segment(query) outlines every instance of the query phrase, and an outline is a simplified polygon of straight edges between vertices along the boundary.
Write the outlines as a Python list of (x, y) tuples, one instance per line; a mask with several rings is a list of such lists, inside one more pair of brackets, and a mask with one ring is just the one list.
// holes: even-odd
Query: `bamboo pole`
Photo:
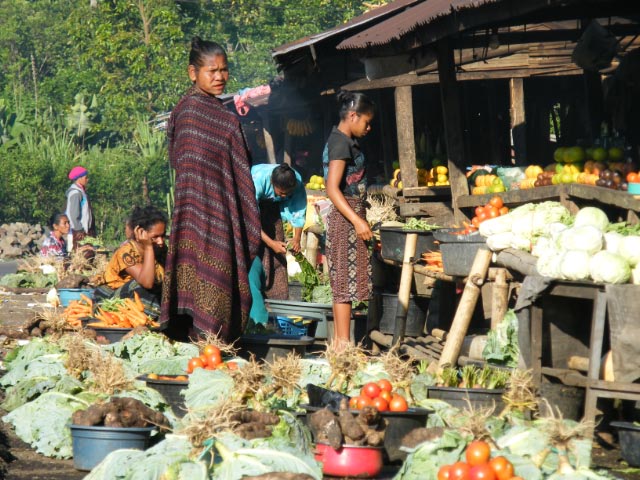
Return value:
[(401, 274), (396, 313), (396, 319), (394, 331), (393, 346), (402, 341), (405, 334), (407, 313), (410, 299), (411, 289), (413, 278), (413, 265), (412, 261), (415, 256), (417, 245), (418, 233), (407, 233), (405, 240), (405, 244), (403, 262)]
[(455, 365), (463, 343), (478, 298), (480, 294), (480, 288), (486, 276), (491, 259), (492, 253), (490, 250), (481, 247), (476, 254), (473, 264), (470, 271), (469, 279), (474, 281), (467, 281), (466, 283), (443, 350), (438, 367), (442, 368)]
[(503, 320), (507, 310), (508, 304), (509, 287), (507, 280), (506, 269), (502, 268), (496, 270), (495, 279), (493, 286), (491, 321), (491, 329), (494, 330)]

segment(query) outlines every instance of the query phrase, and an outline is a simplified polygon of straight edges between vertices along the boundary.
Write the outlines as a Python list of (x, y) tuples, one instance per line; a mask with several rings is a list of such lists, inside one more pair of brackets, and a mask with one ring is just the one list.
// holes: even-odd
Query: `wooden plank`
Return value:
[(582, 387), (586, 387), (589, 382), (586, 376), (580, 374), (572, 370), (546, 367), (541, 367), (541, 375), (551, 376), (560, 379), (564, 385)]
[[(499, 194), (505, 204), (510, 206), (514, 205), (518, 205), (531, 202), (539, 202), (549, 200), (558, 200), (562, 192), (567, 189), (570, 185), (553, 185), (521, 190), (515, 190), (504, 192)], [(486, 204), (495, 194), (486, 194), (484, 195), (471, 195), (463, 196), (458, 198), (458, 204), (460, 208), (468, 208)]]
[(541, 305), (533, 304), (530, 308), (530, 350), (531, 348), (530, 366), (532, 370), (532, 379), (535, 386), (539, 387), (541, 382), (542, 368), (543, 329), (543, 311)]
[(274, 164), (276, 163), (276, 156), (273, 138), (270, 132), (270, 124), (269, 115), (266, 110), (261, 116), (263, 127), (263, 132), (265, 144), (265, 148), (267, 152), (267, 155), (269, 163)]
[(458, 208), (457, 199), (460, 195), (467, 195), (469, 191), (465, 173), (466, 161), (464, 155), (464, 139), (461, 118), (462, 112), (460, 94), (456, 79), (455, 63), (452, 49), (446, 38), (437, 43), (438, 63), (438, 68), (440, 83), (441, 100), (443, 113), (448, 160), (449, 178), (452, 194), (452, 204), (455, 220), (461, 222), (468, 219)]
[(413, 107), (412, 100), (412, 87), (408, 86), (403, 86), (395, 88), (395, 105), (399, 160), (403, 186), (410, 188), (418, 186), (416, 166), (416, 156), (414, 132)]
[(454, 218), (453, 211), (450, 204), (439, 202), (427, 202), (423, 203), (400, 203), (399, 207), (400, 215), (403, 217), (418, 217), (423, 216), (428, 217), (449, 216), (453, 219)]
[(622, 191), (618, 191), (602, 187), (578, 184), (567, 184), (569, 195), (584, 200), (593, 201), (622, 208), (636, 211), (640, 211), (640, 200), (634, 196)]
[(412, 197), (442, 197), (451, 198), (451, 188), (448, 186), (437, 186), (431, 187), (421, 186), (419, 187), (415, 187), (403, 188), (402, 192), (402, 196), (406, 199)]
[(516, 165), (525, 165), (527, 161), (526, 136), (526, 123), (524, 86), (522, 78), (513, 78), (509, 80), (510, 104), (510, 123), (512, 142), (515, 154)]

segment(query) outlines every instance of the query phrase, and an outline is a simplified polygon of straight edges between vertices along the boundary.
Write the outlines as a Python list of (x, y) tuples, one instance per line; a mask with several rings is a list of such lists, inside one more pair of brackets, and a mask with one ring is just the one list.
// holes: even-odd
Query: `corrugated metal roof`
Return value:
[(341, 49), (362, 49), (371, 46), (388, 44), (421, 26), (425, 25), (438, 18), (452, 14), (465, 9), (472, 9), (487, 4), (496, 3), (503, 0), (426, 0), (426, 1), (397, 14), (391, 18), (342, 41), (336, 48)]
[(279, 46), (272, 50), (272, 57), (276, 57), (314, 44), (322, 40), (347, 31), (364, 25), (375, 20), (416, 4), (424, 0), (397, 0), (393, 2), (373, 9), (343, 24), (323, 32), (305, 37), (290, 43)]

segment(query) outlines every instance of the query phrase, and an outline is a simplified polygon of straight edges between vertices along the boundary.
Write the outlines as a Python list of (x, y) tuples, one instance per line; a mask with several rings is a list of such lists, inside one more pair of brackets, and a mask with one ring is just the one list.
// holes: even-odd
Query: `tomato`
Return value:
[(207, 344), (204, 348), (202, 352), (204, 355), (208, 357), (215, 353), (221, 354), (221, 353), (220, 349), (216, 346), (211, 344)]
[(493, 206), (490, 205), (485, 208), (485, 212), (486, 212), (488, 218), (496, 218), (498, 215), (499, 217), (499, 209)]
[(362, 409), (367, 406), (371, 406), (373, 405), (373, 401), (369, 396), (365, 395), (360, 395), (357, 399), (357, 409), (361, 410)]
[(472, 225), (476, 228), (478, 228), (480, 223), (480, 220), (478, 216), (474, 216), (472, 219)]
[(361, 395), (365, 395), (372, 399), (377, 397), (380, 393), (381, 389), (379, 385), (378, 384), (373, 382), (369, 382), (362, 387), (361, 391)]
[(479, 222), (480, 223), (485, 220), (489, 218), (488, 215), (487, 211), (483, 210), (478, 216)]
[(226, 364), (229, 370), (236, 370), (238, 369), (238, 365), (236, 362), (230, 361), (228, 362), (226, 362)]
[(490, 199), (489, 204), (497, 209), (499, 209), (503, 207), (503, 201), (500, 196), (498, 196), (496, 195)]
[(489, 461), (491, 450), (489, 445), (485, 441), (479, 440), (475, 440), (468, 444), (466, 451), (466, 461), (470, 466), (474, 466), (478, 465), (485, 464)]
[(189, 360), (189, 362), (187, 368), (187, 373), (192, 373), (195, 369), (199, 368), (203, 368), (205, 366), (203, 362), (200, 357), (194, 357)]
[(482, 206), (477, 206), (474, 211), (475, 215), (475, 216), (480, 217), (480, 216), (484, 211), (484, 207)]
[(631, 172), (627, 174), (626, 179), (628, 183), (639, 183), (640, 179), (640, 174), (636, 172)]
[(469, 472), (471, 467), (467, 463), (459, 461), (451, 465), (449, 480), (469, 480)]
[(512, 478), (514, 474), (514, 469), (512, 463), (503, 456), (498, 456), (493, 458), (489, 460), (489, 465), (495, 473), (497, 480), (508, 480)]
[(381, 398), (387, 401), (388, 404), (391, 400), (393, 396), (393, 395), (390, 391), (382, 390), (378, 398)]
[(405, 398), (398, 394), (394, 394), (389, 404), (389, 410), (399, 412), (408, 411), (408, 406), (407, 402)]
[(392, 385), (390, 381), (386, 379), (382, 379), (377, 382), (377, 383), (381, 390), (384, 391), (391, 392), (393, 388), (392, 389)]
[(358, 409), (358, 401), (359, 397), (351, 397), (349, 401), (349, 408), (354, 410)]
[(384, 411), (388, 411), (389, 407), (389, 403), (384, 399), (380, 397), (376, 397), (373, 401), (373, 405), (378, 411), (382, 412)]
[(504, 206), (499, 209), (500, 215), (504, 215), (508, 213), (509, 213), (509, 208), (505, 206)]
[(451, 473), (451, 465), (445, 465), (439, 468), (437, 475), (437, 480), (448, 480), (452, 477), (450, 477)]
[(216, 367), (221, 364), (222, 364), (222, 360), (220, 352), (218, 351), (217, 353), (213, 353), (205, 358), (206, 358), (207, 365), (213, 366)]
[(469, 472), (469, 480), (496, 480), (496, 474), (488, 464), (483, 464), (479, 465), (476, 465), (471, 468)]
[(199, 356), (205, 367), (208, 363), (208, 359), (206, 355), (202, 354)]

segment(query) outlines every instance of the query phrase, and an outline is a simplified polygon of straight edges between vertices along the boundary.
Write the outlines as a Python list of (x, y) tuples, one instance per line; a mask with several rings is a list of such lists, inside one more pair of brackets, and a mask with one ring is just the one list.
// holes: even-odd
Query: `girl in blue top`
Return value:
[(282, 221), (286, 220), (293, 226), (294, 234), (290, 249), (297, 254), (301, 248), (300, 241), (306, 217), (307, 198), (301, 176), (287, 164), (261, 164), (253, 166), (251, 170), (261, 217), (261, 235), (262, 243), (257, 257), (253, 261), (249, 275), (249, 281), (253, 298), (250, 316), (256, 323), (267, 323), (268, 313), (265, 307), (263, 294), (268, 298), (286, 300), (289, 296), (286, 254), (287, 248)]

